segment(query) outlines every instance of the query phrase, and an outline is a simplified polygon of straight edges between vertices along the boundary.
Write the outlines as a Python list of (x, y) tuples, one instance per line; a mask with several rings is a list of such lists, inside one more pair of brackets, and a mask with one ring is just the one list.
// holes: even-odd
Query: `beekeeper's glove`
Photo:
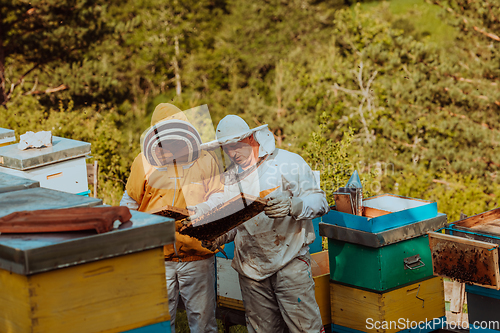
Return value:
[(189, 222), (194, 220), (198, 218), (211, 210), (208, 204), (204, 203), (201, 203), (194, 206), (188, 206), (187, 209), (195, 212), (194, 213), (194, 214), (189, 216), (184, 220), (184, 224), (188, 224)]
[(282, 192), (277, 194), (273, 194), (273, 193), (268, 196), (268, 200), (267, 205), (264, 209), (266, 215), (271, 218), (282, 218), (289, 215), (296, 217), (300, 215), (302, 211), (303, 203), (301, 199), (296, 197), (291, 197), (287, 192)]
[(213, 241), (202, 240), (201, 244), (202, 246), (203, 247), (213, 252), (214, 251), (223, 244), (223, 236), (220, 236)]
[(289, 215), (291, 207), (291, 198), (289, 193), (285, 192), (281, 192), (276, 194), (273, 193), (268, 196), (268, 200), (267, 204), (264, 208), (264, 211), (267, 216), (271, 218), (281, 218)]

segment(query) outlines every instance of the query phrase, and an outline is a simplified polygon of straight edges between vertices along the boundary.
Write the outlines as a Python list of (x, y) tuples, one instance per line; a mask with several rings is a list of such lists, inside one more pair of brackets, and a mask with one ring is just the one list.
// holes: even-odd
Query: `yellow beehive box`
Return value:
[(415, 323), (422, 324), (445, 316), (445, 309), (444, 290), (442, 278), (434, 277), (429, 279), (387, 292), (381, 293), (349, 287), (335, 282), (330, 282), (332, 319), (334, 325), (365, 332), (389, 333), (401, 331), (412, 327)]
[(163, 249), (159, 247), (153, 249), (73, 266), (29, 275), (22, 275), (0, 269), (0, 332), (6, 333), (69, 332), (75, 333), (110, 332), (120, 332), (169, 320), (167, 288), (166, 287)]
[(320, 309), (321, 316), (323, 326), (332, 323), (331, 316), (330, 289), (329, 284), (329, 262), (328, 251), (324, 251), (320, 252), (311, 254), (312, 269), (312, 273), (315, 284), (315, 292), (316, 300)]

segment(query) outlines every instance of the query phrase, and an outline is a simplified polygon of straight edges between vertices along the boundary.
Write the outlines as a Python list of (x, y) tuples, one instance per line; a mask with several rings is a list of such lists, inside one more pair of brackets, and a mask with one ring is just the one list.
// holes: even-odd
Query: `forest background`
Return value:
[(184, 110), (203, 104), (208, 104), (214, 125), (227, 114), (239, 114), (253, 127), (267, 123), (275, 135), (278, 147), (299, 153), (317, 170), (321, 170), (322, 186), (332, 204), (332, 192), (344, 184), (355, 169), (361, 174), (367, 194), (389, 193), (437, 201), (439, 211), (448, 214), (449, 221), (457, 220), (461, 212), (471, 215), (499, 206), (500, 86), (500, 2), (491, 0), (401, 0), (355, 3), (350, 0), (170, 0), (0, 0), (0, 127), (14, 129), (18, 137), (27, 131), (51, 130), (54, 135), (91, 142), (93, 156), (100, 164), (98, 196), (107, 204), (118, 205), (133, 161), (140, 151), (139, 137), (148, 126), (154, 106), (162, 102), (171, 102)]

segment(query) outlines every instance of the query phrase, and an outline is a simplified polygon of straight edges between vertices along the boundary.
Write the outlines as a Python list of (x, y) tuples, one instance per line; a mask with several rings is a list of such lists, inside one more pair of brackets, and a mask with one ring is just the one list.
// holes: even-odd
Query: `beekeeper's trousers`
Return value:
[(179, 294), (185, 306), (190, 330), (192, 333), (199, 332), (209, 332), (217, 333), (216, 312), (215, 277), (214, 255), (211, 258), (202, 260), (186, 262), (181, 262), (165, 261), (166, 278), (167, 284), (169, 303), (169, 310), (171, 318), (171, 332), (175, 332), (175, 322), (177, 306), (179, 301)]
[(291, 333), (298, 332), (312, 332), (317, 333), (323, 331), (321, 316), (315, 297), (315, 287), (311, 272), (310, 254), (295, 258), (275, 274), (261, 281), (253, 280), (239, 274), (239, 278), (246, 315), (248, 332), (265, 332), (276, 333), (283, 332), (286, 326)]

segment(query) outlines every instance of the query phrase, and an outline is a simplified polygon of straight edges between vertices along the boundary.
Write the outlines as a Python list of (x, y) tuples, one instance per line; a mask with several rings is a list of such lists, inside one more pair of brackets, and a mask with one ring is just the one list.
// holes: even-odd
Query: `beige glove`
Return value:
[(270, 199), (267, 203), (267, 207), (264, 207), (264, 211), (267, 216), (271, 218), (281, 218), (290, 215), (296, 217), (300, 215), (302, 211), (303, 206), (303, 202), (300, 198), (296, 197), (290, 197), (288, 193), (282, 192), (276, 195), (271, 194), (268, 198)]
[(291, 207), (291, 198), (288, 192), (281, 192), (273, 195), (273, 193), (269, 195), (269, 199), (267, 203), (266, 207), (264, 207), (264, 211), (267, 216), (271, 218), (281, 218), (289, 215)]

